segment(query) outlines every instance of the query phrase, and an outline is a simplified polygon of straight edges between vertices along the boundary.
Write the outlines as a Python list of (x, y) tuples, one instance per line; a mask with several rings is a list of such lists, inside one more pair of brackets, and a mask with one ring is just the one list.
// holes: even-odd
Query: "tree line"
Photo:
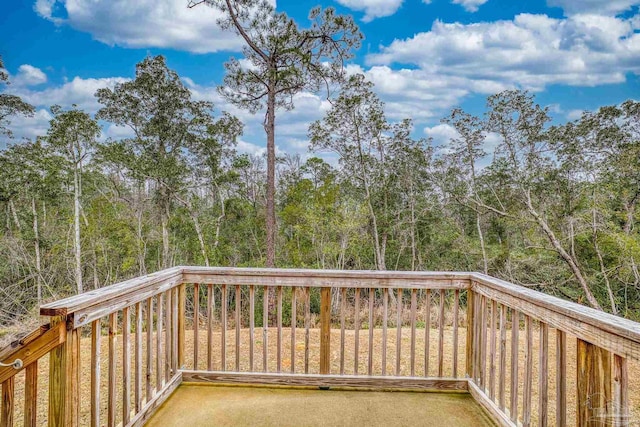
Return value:
[[(553, 122), (548, 108), (538, 105), (532, 94), (514, 89), (488, 97), (485, 112), (478, 117), (456, 108), (442, 121), (456, 130), (457, 137), (437, 146), (427, 138), (415, 138), (412, 120), (390, 121), (372, 84), (359, 74), (344, 79), (324, 118), (309, 125), (309, 158), (285, 153), (274, 158), (274, 241), (269, 244), (269, 156), (239, 154), (234, 146), (244, 130), (241, 120), (226, 113), (215, 115), (212, 103), (194, 100), (191, 93), (161, 55), (137, 63), (135, 79), (95, 93), (101, 109), (93, 116), (77, 108), (50, 107), (53, 118), (46, 133), (35, 140), (15, 143), (0, 153), (0, 294), (0, 325), (32, 312), (39, 302), (105, 286), (124, 279), (176, 265), (265, 266), (343, 269), (438, 270), (479, 271), (629, 318), (640, 318), (640, 275), (637, 264), (640, 253), (636, 208), (640, 194), (640, 102), (630, 101), (584, 113), (580, 119), (562, 124)], [(0, 94), (0, 133), (10, 134), (10, 116), (33, 114), (33, 108), (16, 97)], [(131, 137), (103, 140), (100, 132), (104, 123), (128, 127)], [(337, 162), (322, 160), (329, 151)]]

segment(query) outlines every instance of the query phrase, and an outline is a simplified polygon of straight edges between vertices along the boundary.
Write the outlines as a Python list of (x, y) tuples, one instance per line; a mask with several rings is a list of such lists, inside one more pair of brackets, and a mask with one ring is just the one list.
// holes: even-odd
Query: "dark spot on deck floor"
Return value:
[(320, 390), (198, 385), (182, 384), (146, 425), (154, 427), (185, 426), (189, 427), (206, 426), (383, 426), (491, 426), (495, 425), (469, 394), (457, 393), (390, 392)]

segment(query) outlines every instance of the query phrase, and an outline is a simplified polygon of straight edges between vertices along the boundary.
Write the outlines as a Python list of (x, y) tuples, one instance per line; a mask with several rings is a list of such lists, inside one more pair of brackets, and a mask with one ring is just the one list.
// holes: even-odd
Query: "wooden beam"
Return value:
[(193, 382), (219, 384), (234, 384), (257, 385), (319, 387), (389, 390), (412, 390), (431, 391), (468, 392), (467, 379), (408, 377), (382, 376), (369, 377), (350, 375), (326, 375), (275, 373), (262, 373), (258, 374), (199, 371), (182, 371), (182, 378), (185, 383)]
[(17, 359), (23, 360), (23, 368), (16, 369), (12, 366), (6, 367), (0, 367), (0, 383), (2, 383), (20, 372), (28, 366), (66, 341), (66, 322), (59, 322), (49, 329), (27, 344), (18, 348), (15, 352), (6, 354), (0, 361), (6, 364), (12, 363)]

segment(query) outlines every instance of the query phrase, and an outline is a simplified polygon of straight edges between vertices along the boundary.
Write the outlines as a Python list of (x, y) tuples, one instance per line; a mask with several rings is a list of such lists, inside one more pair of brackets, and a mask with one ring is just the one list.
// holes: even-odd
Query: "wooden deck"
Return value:
[(214, 425), (219, 426), (355, 426), (359, 425), (388, 427), (414, 425), (443, 426), (448, 425), (462, 427), (495, 425), (490, 418), (468, 393), (391, 392), (367, 391), (349, 391), (331, 390), (225, 386), (197, 385), (185, 383), (179, 387), (157, 411), (145, 426), (152, 427), (188, 426), (193, 427)]
[[(631, 395), (630, 378), (637, 378), (640, 358), (640, 324), (477, 273), (457, 272), (419, 272), (296, 270), (203, 267), (176, 267), (41, 306), (41, 312), (50, 322), (0, 352), (0, 425), (51, 426), (140, 427), (153, 418), (150, 425), (209, 425), (213, 416), (217, 425), (234, 424), (365, 425), (483, 425), (489, 421), (483, 411), (499, 426), (631, 426), (639, 420), (638, 397)], [(254, 385), (315, 387), (315, 391), (240, 388)], [(394, 393), (365, 392), (361, 389), (402, 390)], [(362, 390), (347, 393), (334, 390), (339, 387)], [(233, 384), (231, 389), (203, 387)], [(82, 349), (85, 340), (90, 340), (90, 348)], [(464, 395), (443, 394), (454, 390)]]

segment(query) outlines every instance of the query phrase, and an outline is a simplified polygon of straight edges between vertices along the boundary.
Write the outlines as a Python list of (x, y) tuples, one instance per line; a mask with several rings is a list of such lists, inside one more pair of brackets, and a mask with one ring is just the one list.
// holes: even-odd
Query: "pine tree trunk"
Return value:
[(269, 90), (267, 104), (267, 112), (264, 126), (267, 136), (267, 183), (266, 206), (266, 267), (271, 268), (276, 266), (275, 258), (276, 246), (276, 229), (275, 206), (275, 90), (271, 87)]

